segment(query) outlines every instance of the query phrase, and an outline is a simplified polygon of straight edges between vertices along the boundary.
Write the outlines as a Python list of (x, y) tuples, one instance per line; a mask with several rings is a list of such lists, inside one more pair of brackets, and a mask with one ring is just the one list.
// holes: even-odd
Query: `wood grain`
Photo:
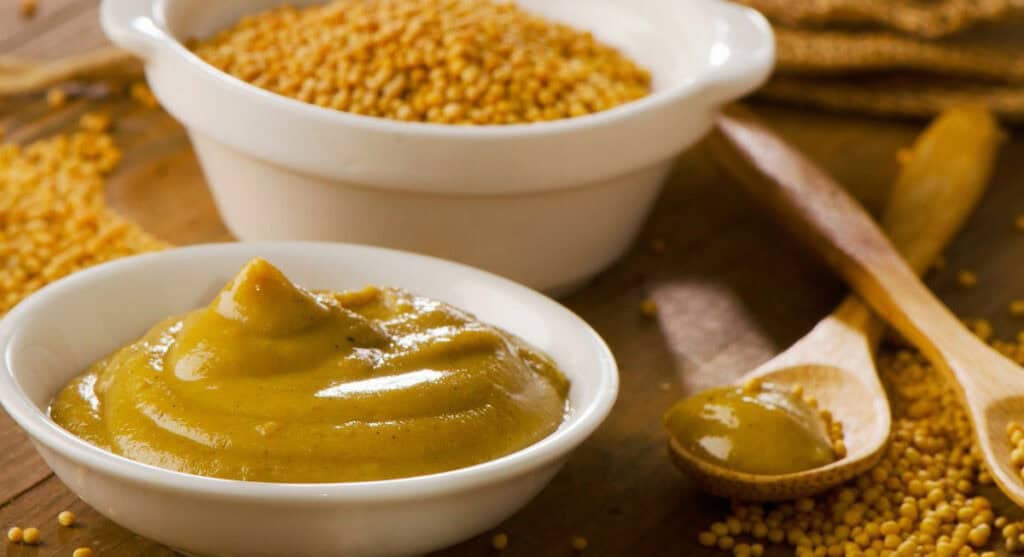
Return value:
[[(673, 468), (666, 455), (660, 414), (685, 392), (733, 380), (792, 343), (835, 306), (845, 291), (840, 282), (749, 202), (746, 196), (712, 166), (702, 145), (681, 157), (642, 235), (629, 254), (583, 290), (563, 301), (606, 338), (622, 368), (621, 396), (611, 417), (574, 456), (548, 489), (520, 513), (498, 528), (511, 536), (507, 556), (570, 556), (572, 535), (586, 535), (591, 545), (584, 555), (720, 556), (695, 544), (696, 533), (728, 507), (726, 502), (702, 495)], [(183, 131), (165, 113), (143, 110), (121, 95), (75, 100), (58, 112), (47, 108), (40, 94), (0, 99), (0, 123), (17, 142), (72, 128), (81, 112), (99, 107), (115, 112), (115, 137), (126, 153), (107, 190), (111, 204), (168, 242), (183, 243), (228, 240)], [(1013, 218), (1024, 210), (1019, 176), (1024, 175), (1024, 141), (1013, 141), (1005, 147), (991, 188), (972, 221), (947, 252), (949, 270), (931, 277), (930, 284), (959, 314), (990, 317), (1003, 335), (1014, 335), (1024, 322), (1007, 314), (1006, 303), (1024, 294), (1020, 262), (1024, 261), (1024, 235), (1014, 231)], [(0, 528), (15, 523), (41, 526), (46, 544), (32, 551), (0, 543), (0, 557), (65, 555), (82, 543), (97, 542), (103, 556), (166, 555), (167, 551), (140, 539), (82, 507), (44, 467), (21, 432), (5, 418), (0, 421)], [(895, 151), (908, 145), (921, 128), (915, 123), (864, 119), (759, 105), (758, 112), (872, 209), (880, 209), (896, 171)], [(44, 40), (48, 25), (60, 26), (95, 8), (94, 0), (40, 0), (40, 18), (27, 23), (0, 13), (0, 55), (15, 53), (54, 58), (82, 48), (72, 38), (61, 44)], [(67, 505), (83, 516), (83, 525), (67, 540), (55, 528), (55, 516)], [(488, 534), (441, 553), (446, 556), (491, 555)], [(956, 286), (954, 274), (961, 266), (977, 271), (980, 285), (968, 291)], [(648, 297), (661, 307), (657, 319), (643, 318), (638, 307)], [(649, 247), (656, 238), (666, 243), (663, 254)], [(59, 18), (45, 18), (49, 10), (68, 10)], [(999, 509), (1012, 509), (1006, 499), (994, 498)], [(770, 555), (789, 555), (788, 551), (776, 549)]]

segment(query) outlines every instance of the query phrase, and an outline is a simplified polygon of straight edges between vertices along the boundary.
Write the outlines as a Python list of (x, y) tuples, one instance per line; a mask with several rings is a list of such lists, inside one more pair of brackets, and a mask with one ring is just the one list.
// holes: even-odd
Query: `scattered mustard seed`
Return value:
[(8, 530), (7, 534), (7, 538), (10, 542), (14, 543), (18, 543), (22, 541), (23, 537), (23, 530), (17, 526), (13, 526)]
[(967, 270), (960, 270), (957, 275), (957, 281), (960, 286), (967, 288), (973, 287), (977, 284), (978, 280), (976, 275), (974, 272)]
[(129, 93), (131, 98), (136, 102), (146, 108), (157, 108), (159, 104), (155, 96), (145, 82), (135, 82), (130, 86)]
[(571, 545), (574, 550), (580, 552), (584, 551), (588, 546), (588, 541), (586, 537), (580, 536), (574, 536), (571, 541)]
[(39, 529), (34, 527), (24, 528), (22, 539), (24, 543), (30, 545), (34, 545), (38, 544), (41, 540), (41, 534)]
[(658, 312), (658, 308), (657, 303), (650, 299), (646, 299), (641, 302), (640, 309), (641, 314), (645, 317), (652, 318), (657, 316)]
[(37, 0), (20, 0), (19, 11), (20, 15), (24, 18), (32, 18), (36, 14), (38, 6)]
[(493, 536), (491, 542), (492, 547), (496, 550), (502, 551), (508, 548), (509, 542), (509, 536), (504, 533), (500, 533)]
[(71, 511), (66, 510), (59, 513), (57, 517), (58, 523), (62, 526), (67, 527), (71, 526), (75, 523), (76, 519), (76, 515)]
[(65, 106), (67, 99), (67, 94), (63, 89), (55, 87), (48, 90), (46, 94), (46, 103), (52, 108), (59, 108)]
[(79, 123), (80, 127), (84, 130), (97, 133), (100, 133), (108, 131), (111, 121), (109, 114), (101, 112), (89, 112), (81, 116)]
[(1024, 316), (1024, 299), (1017, 299), (1010, 302), (1009, 307), (1009, 311), (1011, 315), (1016, 316)]
[(94, 553), (92, 549), (88, 547), (79, 547), (72, 552), (72, 557), (93, 557)]
[[(698, 543), (740, 556), (760, 557), (764, 552), (764, 543), (785, 544), (799, 557), (832, 556), (939, 556), (990, 557), (993, 552), (981, 550), (991, 546), (999, 532), (1009, 552), (1024, 550), (1024, 531), (1020, 524), (996, 515), (989, 500), (975, 492), (977, 486), (993, 483), (971, 433), (970, 421), (946, 377), (915, 351), (904, 350), (879, 356), (878, 368), (893, 403), (892, 437), (878, 464), (847, 483), (812, 498), (771, 505), (754, 503), (733, 502), (731, 513), (723, 520), (714, 522), (696, 538)], [(992, 341), (993, 347), (1019, 363), (1024, 363), (1024, 338), (1016, 342)], [(1021, 448), (1016, 457), (1024, 468), (1024, 426), (1010, 423), (1005, 431), (1013, 449)]]
[(975, 319), (967, 322), (968, 329), (984, 342), (990, 340), (994, 331), (992, 324), (987, 319)]
[(526, 12), (513, 2), (485, 0), (338, 0), (305, 7), (284, 6), (252, 15), (207, 40), (192, 45), (196, 54), (211, 65), (253, 85), (304, 102), (351, 113), (407, 121), (470, 125), (516, 124), (569, 118), (599, 112), (650, 94), (650, 73), (587, 33)]
[(88, 132), (78, 132), (68, 135), (59, 135), (23, 146), (8, 143), (0, 145), (0, 233), (3, 263), (0, 267), (0, 316), (23, 298), (48, 283), (81, 269), (119, 257), (159, 249), (166, 246), (108, 208), (104, 196), (104, 178), (120, 160), (121, 154), (110, 135)]
[(1014, 223), (1015, 228), (1019, 231), (1024, 231), (1024, 213), (1016, 216)]

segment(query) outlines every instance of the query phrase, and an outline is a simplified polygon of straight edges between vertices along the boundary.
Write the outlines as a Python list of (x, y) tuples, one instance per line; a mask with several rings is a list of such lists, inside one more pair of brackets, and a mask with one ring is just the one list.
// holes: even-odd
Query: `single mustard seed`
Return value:
[(504, 533), (500, 533), (493, 536), (491, 542), (492, 547), (496, 550), (502, 551), (508, 548), (509, 542), (509, 536)]
[(640, 306), (640, 311), (643, 316), (650, 318), (657, 316), (658, 312), (658, 308), (657, 303), (650, 299), (645, 299)]
[(576, 536), (572, 538), (571, 543), (572, 548), (576, 551), (584, 551), (588, 546), (588, 541), (586, 537), (580, 536)]
[(72, 557), (93, 557), (94, 553), (92, 549), (88, 547), (79, 547), (72, 552)]
[(967, 270), (960, 270), (957, 275), (957, 283), (961, 286), (965, 288), (970, 288), (976, 286), (978, 281), (976, 274), (974, 272)]
[(155, 96), (145, 82), (136, 82), (131, 85), (129, 91), (129, 95), (135, 102), (144, 107), (149, 108), (157, 108), (159, 104)]
[(1011, 315), (1016, 316), (1024, 316), (1024, 299), (1017, 299), (1010, 302), (1009, 307), (1009, 311)]
[(68, 527), (74, 524), (76, 520), (76, 516), (73, 512), (65, 510), (59, 513), (57, 518), (58, 522), (61, 526)]
[(52, 88), (47, 91), (46, 96), (46, 103), (52, 108), (59, 108), (65, 106), (67, 99), (67, 95), (61, 88)]
[(82, 129), (93, 132), (98, 133), (106, 132), (109, 128), (112, 120), (108, 114), (100, 112), (90, 112), (82, 115), (79, 121), (79, 125)]
[(10, 542), (15, 543), (21, 542), (23, 538), (23, 531), (20, 527), (14, 526), (8, 530), (7, 534), (7, 538)]
[(21, 0), (19, 7), (19, 12), (22, 17), (27, 19), (32, 17), (36, 14), (38, 6), (38, 0)]
[(39, 543), (41, 539), (41, 533), (39, 529), (34, 527), (30, 527), (24, 529), (22, 538), (24, 543), (30, 545), (35, 545)]
[(1016, 216), (1014, 223), (1016, 229), (1020, 231), (1024, 231), (1024, 213)]

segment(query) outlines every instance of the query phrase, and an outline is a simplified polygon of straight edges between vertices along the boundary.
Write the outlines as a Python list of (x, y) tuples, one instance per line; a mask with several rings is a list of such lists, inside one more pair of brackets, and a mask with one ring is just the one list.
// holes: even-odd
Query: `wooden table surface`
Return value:
[[(528, 507), (494, 531), (509, 533), (509, 556), (571, 555), (570, 538), (579, 534), (589, 539), (588, 555), (716, 555), (696, 545), (695, 535), (726, 508), (726, 502), (701, 495), (667, 460), (660, 416), (682, 394), (730, 380), (788, 346), (830, 310), (845, 290), (838, 280), (797, 246), (709, 164), (701, 146), (682, 156), (642, 235), (628, 255), (583, 290), (564, 300), (607, 340), (621, 365), (621, 394), (610, 419), (573, 456), (551, 485)], [(218, 217), (183, 130), (163, 112), (143, 109), (122, 96), (103, 100), (75, 99), (61, 110), (51, 110), (38, 93), (0, 100), (0, 121), (12, 141), (28, 141), (74, 127), (79, 115), (102, 104), (116, 116), (114, 134), (126, 157), (107, 185), (110, 204), (160, 237), (177, 245), (231, 239)], [(1000, 335), (1015, 335), (1024, 323), (1007, 315), (1007, 302), (1024, 295), (1024, 234), (1014, 231), (1013, 218), (1024, 211), (1024, 140), (1006, 143), (992, 186), (967, 228), (948, 250), (949, 270), (929, 277), (930, 284), (960, 315), (990, 318)], [(23, 433), (0, 411), (0, 525), (40, 526), (45, 543), (39, 546), (0, 545), (0, 556), (17, 557), (68, 555), (75, 546), (92, 545), (99, 555), (170, 555), (169, 550), (118, 527), (76, 499), (38, 457)], [(896, 171), (895, 153), (921, 129), (921, 123), (873, 120), (757, 104), (757, 110), (844, 183), (873, 210), (877, 210)], [(16, 16), (15, 0), (0, 2), (0, 55), (49, 60), (105, 44), (98, 27), (96, 0), (40, 0), (36, 18), (26, 21)], [(439, 554), (449, 556), (489, 555), (490, 533)], [(81, 527), (59, 530), (54, 516), (66, 507), (79, 513)], [(955, 269), (976, 270), (979, 286), (968, 290), (956, 286)], [(663, 308), (656, 320), (643, 317), (637, 308), (649, 296)], [(1012, 516), (1021, 515), (996, 493), (988, 493)], [(668, 248), (660, 255), (649, 248), (655, 238), (664, 241)], [(769, 555), (788, 555), (787, 549), (773, 549)]]

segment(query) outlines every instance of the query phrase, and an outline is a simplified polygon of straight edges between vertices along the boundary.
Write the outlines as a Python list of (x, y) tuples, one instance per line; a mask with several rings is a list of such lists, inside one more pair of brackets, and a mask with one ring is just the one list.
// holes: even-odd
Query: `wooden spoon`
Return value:
[(955, 387), (970, 417), (979, 448), (996, 483), (1011, 500), (1024, 506), (1024, 485), (1019, 470), (1010, 463), (1006, 427), (1010, 420), (1024, 420), (1024, 370), (977, 338), (927, 289), (862, 207), (828, 176), (744, 110), (731, 110), (718, 118), (715, 140), (720, 148), (732, 149), (741, 162), (727, 169), (787, 226), (821, 255), (879, 314), (921, 350), (937, 369), (945, 373)]
[[(672, 438), (669, 451), (677, 465), (692, 475), (708, 491), (718, 495), (745, 500), (781, 500), (811, 495), (843, 482), (871, 467), (880, 459), (890, 432), (891, 420), (888, 402), (874, 365), (874, 350), (885, 326), (856, 295), (851, 295), (830, 315), (793, 346), (738, 380), (740, 384), (755, 378), (783, 387), (800, 386), (844, 424), (844, 441), (848, 450), (846, 457), (824, 467), (787, 475), (763, 475), (734, 472), (694, 456)], [(954, 109), (944, 114), (921, 136), (891, 192), (883, 219), (886, 232), (917, 273), (925, 272), (971, 213), (987, 184), (999, 134), (995, 120), (983, 109)], [(710, 145), (719, 165), (725, 169), (744, 162), (730, 146), (722, 147), (720, 139)], [(964, 159), (976, 163), (965, 168)]]

